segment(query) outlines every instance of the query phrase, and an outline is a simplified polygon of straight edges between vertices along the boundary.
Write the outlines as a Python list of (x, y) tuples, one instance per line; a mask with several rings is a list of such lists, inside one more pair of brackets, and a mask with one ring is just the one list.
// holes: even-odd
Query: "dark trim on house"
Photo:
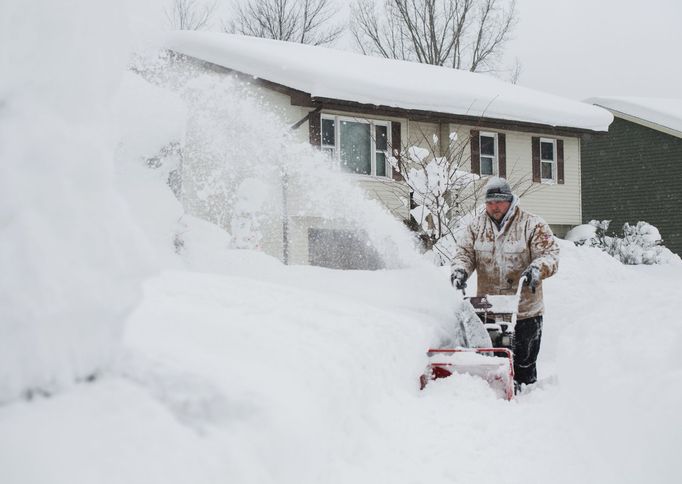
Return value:
[(506, 178), (506, 137), (505, 133), (498, 133), (498, 173), (500, 178)]
[(391, 148), (392, 156), (396, 158), (399, 169), (392, 167), (392, 179), (399, 181), (404, 181), (404, 177), (402, 176), (401, 171), (403, 168), (401, 153), (402, 153), (401, 126), (402, 123), (395, 121), (391, 121)]
[(470, 132), (470, 157), (471, 173), (480, 175), (480, 131), (473, 129)]
[(540, 137), (531, 137), (532, 167), (532, 183), (541, 183), (541, 176), (540, 153)]
[(310, 144), (316, 149), (321, 150), (321, 108), (319, 107), (312, 111), (308, 114), (309, 140)]
[(415, 121), (424, 121), (436, 123), (449, 123), (466, 125), (494, 130), (538, 133), (553, 136), (577, 137), (587, 134), (599, 134), (603, 132), (591, 130), (566, 127), (555, 127), (541, 124), (482, 117), (459, 115), (430, 111), (407, 109), (385, 106), (379, 106), (335, 99), (311, 97), (310, 104), (296, 104), (292, 97), (292, 105), (308, 106), (313, 105), (322, 105), (324, 110), (332, 110), (352, 112), (370, 115), (376, 117), (400, 117)]
[(290, 127), (291, 130), (295, 130), (297, 129), (311, 118), (311, 116), (314, 116), (320, 112), (322, 108), (318, 107), (313, 110), (309, 112), (300, 120), (294, 124)]

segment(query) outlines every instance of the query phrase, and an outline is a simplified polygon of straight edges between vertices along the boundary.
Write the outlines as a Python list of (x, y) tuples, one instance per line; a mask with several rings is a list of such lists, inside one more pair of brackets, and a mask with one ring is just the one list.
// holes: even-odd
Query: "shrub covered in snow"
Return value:
[(622, 231), (622, 236), (610, 236), (606, 235), (610, 222), (609, 220), (598, 221), (593, 220), (588, 224), (580, 225), (571, 230), (566, 236), (566, 240), (572, 241), (579, 246), (597, 247), (603, 250), (621, 262), (628, 265), (669, 263), (681, 260), (678, 256), (663, 246), (660, 234), (657, 228), (646, 222), (640, 221), (636, 225), (624, 224)]
[(464, 169), (465, 154), (469, 148), (469, 139), (460, 140), (455, 132), (450, 134), (449, 143), (444, 156), (434, 156), (435, 147), (440, 142), (436, 135), (430, 140), (424, 140), (430, 149), (417, 146), (411, 146), (403, 149), (403, 154), (400, 161), (393, 157), (389, 158), (392, 166), (400, 173), (412, 192), (411, 221), (412, 229), (418, 233), (424, 247), (428, 251), (432, 251), (436, 263), (448, 264), (456, 251), (456, 239), (453, 230), (470, 209), (463, 208), (475, 205), (474, 183), (481, 177)]

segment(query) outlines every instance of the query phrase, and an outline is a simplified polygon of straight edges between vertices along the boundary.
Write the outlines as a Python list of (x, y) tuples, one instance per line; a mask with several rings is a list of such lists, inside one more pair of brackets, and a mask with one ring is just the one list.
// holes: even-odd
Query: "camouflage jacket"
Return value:
[[(559, 248), (548, 225), (539, 217), (524, 211), (517, 204), (519, 198), (515, 197), (500, 230), (494, 221), (484, 212), (476, 217), (468, 226), (458, 240), (458, 249), (452, 263), (452, 270), (461, 269), (468, 275), (477, 270), (477, 295), (514, 295), (523, 271), (531, 264), (539, 268), (542, 279), (552, 276), (558, 270)], [(533, 294), (528, 286), (522, 289), (518, 318), (523, 319), (542, 315), (544, 310), (542, 287), (541, 282)]]

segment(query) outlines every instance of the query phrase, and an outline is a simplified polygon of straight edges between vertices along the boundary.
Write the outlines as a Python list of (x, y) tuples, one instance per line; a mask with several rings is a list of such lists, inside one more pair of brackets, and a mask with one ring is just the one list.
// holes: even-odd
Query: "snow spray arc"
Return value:
[[(309, 254), (311, 246), (328, 247), (330, 241), (345, 249), (344, 253), (336, 253), (332, 262), (346, 268), (391, 268), (412, 265), (418, 261), (414, 240), (410, 232), (377, 201), (368, 199), (364, 191), (354, 183), (351, 175), (343, 173), (331, 164), (328, 157), (311, 147), (307, 141), (301, 141), (301, 134), (283, 121), (283, 114), (266, 101), (252, 84), (216, 73), (206, 73), (188, 82), (180, 92), (189, 105), (187, 137), (183, 157), (183, 202), (188, 211), (224, 227), (232, 234), (233, 247), (262, 250), (276, 257), (288, 259), (293, 263), (330, 262), (329, 254)], [(360, 257), (363, 247), (373, 257)]]

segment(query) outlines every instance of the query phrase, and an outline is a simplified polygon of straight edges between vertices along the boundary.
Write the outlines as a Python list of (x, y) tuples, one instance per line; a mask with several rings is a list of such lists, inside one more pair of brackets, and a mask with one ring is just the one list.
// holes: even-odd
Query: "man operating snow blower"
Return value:
[(542, 293), (542, 280), (553, 275), (558, 269), (559, 248), (549, 227), (542, 218), (522, 210), (518, 205), (518, 197), (512, 194), (511, 187), (505, 179), (494, 177), (489, 180), (484, 189), (485, 197), (485, 212), (473, 219), (459, 239), (457, 252), (452, 262), (451, 283), (458, 289), (465, 290), (468, 277), (477, 270), (477, 293), (481, 296), (489, 294), (512, 295), (516, 293), (518, 282), (523, 278), (524, 286), (521, 292), (513, 341), (514, 367), (514, 379), (517, 385), (531, 384), (537, 381), (536, 362), (540, 347), (544, 309)]

